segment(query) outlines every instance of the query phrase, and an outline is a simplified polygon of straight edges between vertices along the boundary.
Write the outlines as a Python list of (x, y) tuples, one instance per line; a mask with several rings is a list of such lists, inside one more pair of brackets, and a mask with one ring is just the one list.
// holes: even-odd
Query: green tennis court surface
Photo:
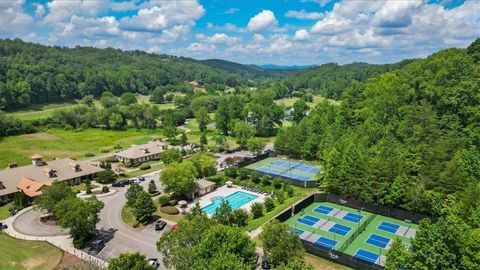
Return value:
[(412, 237), (414, 237), (418, 225), (409, 223), (399, 220), (327, 202), (317, 202), (310, 205), (284, 222), (296, 229), (301, 239), (308, 241), (319, 247), (324, 248), (329, 250), (333, 249), (351, 255), (354, 259), (373, 264), (378, 264), (383, 266), (385, 262), (385, 252), (396, 237), (400, 238), (405, 244), (409, 245)]

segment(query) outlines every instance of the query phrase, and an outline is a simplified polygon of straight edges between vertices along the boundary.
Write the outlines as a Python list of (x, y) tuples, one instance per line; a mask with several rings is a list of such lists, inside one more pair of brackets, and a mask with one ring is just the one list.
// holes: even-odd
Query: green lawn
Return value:
[(10, 216), (9, 211), (8, 211), (11, 206), (11, 204), (7, 204), (5, 205), (0, 207), (0, 220), (6, 219)]
[[(125, 177), (130, 178), (142, 175), (156, 171), (161, 170), (164, 168), (164, 164), (162, 163), (163, 164), (158, 164), (151, 166), (151, 168), (147, 170), (137, 170), (125, 173)], [(157, 164), (160, 161), (156, 161)]]
[(36, 241), (26, 241), (13, 238), (3, 233), (0, 233), (0, 269), (5, 270), (21, 270), (25, 269), (34, 270), (46, 270), (57, 269), (63, 257), (63, 253), (61, 250), (46, 242)]
[[(86, 189), (85, 183), (83, 183), (76, 185), (72, 186), (72, 190), (76, 193), (78, 193), (82, 191), (85, 191)], [(98, 187), (98, 186), (92, 183), (91, 185), (91, 189), (94, 189)]]
[(348, 270), (352, 268), (350, 268), (333, 262), (314, 255), (307, 253), (306, 253), (304, 259), (305, 257), (305, 262), (311, 265), (312, 265), (315, 270)]
[(96, 155), (106, 155), (100, 153), (101, 149), (112, 149), (115, 145), (119, 144), (123, 147), (128, 147), (132, 144), (140, 144), (145, 143), (154, 138), (158, 138), (161, 134), (161, 130), (136, 130), (132, 129), (123, 131), (119, 131), (96, 129), (88, 129), (79, 131), (58, 129), (50, 129), (44, 132), (7, 137), (0, 139), (0, 167), (5, 167), (10, 163), (15, 162), (19, 165), (23, 165), (30, 164), (30, 156), (36, 152), (44, 156), (47, 161), (57, 157), (63, 158), (68, 157), (83, 159), (86, 153), (93, 153)]
[(124, 222), (129, 226), (134, 228), (138, 226), (139, 223), (134, 216), (131, 208), (127, 206), (126, 205), (123, 209), (122, 207), (121, 215), (123, 222)]
[[(307, 104), (311, 107), (313, 107), (319, 103), (325, 100), (327, 100), (330, 104), (339, 105), (339, 101), (334, 100), (330, 99), (326, 99), (323, 97), (319, 95), (314, 95), (313, 98), (313, 102), (308, 102)], [(282, 104), (286, 107), (292, 107), (296, 100), (300, 99), (298, 98), (295, 97), (291, 98), (285, 98), (277, 100), (275, 100), (275, 103), (279, 105)]]
[(164, 219), (172, 222), (177, 223), (185, 217), (182, 214), (172, 215), (164, 213), (159, 210), (160, 206), (158, 202), (159, 201), (155, 199), (155, 205), (157, 206), (157, 210), (154, 214)]

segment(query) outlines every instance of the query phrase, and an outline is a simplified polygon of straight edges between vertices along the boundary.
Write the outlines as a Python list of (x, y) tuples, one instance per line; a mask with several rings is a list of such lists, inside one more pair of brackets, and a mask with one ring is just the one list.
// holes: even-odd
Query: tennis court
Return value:
[(376, 215), (366, 211), (362, 211), (341, 205), (327, 202), (316, 202), (311, 204), (298, 213), (284, 222), (293, 227), (303, 240), (309, 242), (318, 247), (330, 250), (337, 250), (342, 247), (342, 252), (351, 256), (356, 260), (362, 261), (371, 264), (377, 264), (383, 266), (386, 259), (385, 254), (391, 243), (396, 237), (400, 238), (406, 245), (410, 245), (411, 237), (414, 236), (418, 225), (380, 215)]
[(284, 160), (279, 158), (272, 157), (265, 159), (246, 166), (247, 169), (254, 170), (261, 173), (269, 175), (273, 177), (280, 177), (286, 179), (290, 181), (294, 184), (299, 186), (308, 187), (316, 187), (316, 182), (318, 179), (318, 175), (321, 171), (321, 168), (319, 166), (303, 163), (299, 161), (289, 160)]

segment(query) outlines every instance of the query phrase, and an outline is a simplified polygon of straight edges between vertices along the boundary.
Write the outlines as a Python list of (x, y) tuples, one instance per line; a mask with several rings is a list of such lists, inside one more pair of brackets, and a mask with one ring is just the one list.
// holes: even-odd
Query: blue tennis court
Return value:
[(350, 227), (342, 225), (337, 223), (332, 227), (329, 230), (329, 232), (335, 233), (339, 235), (344, 236), (348, 234), (351, 229)]
[(316, 245), (327, 248), (327, 249), (331, 249), (335, 247), (335, 246), (338, 242), (328, 238), (324, 237), (320, 237), (315, 243)]
[(350, 213), (349, 213), (343, 217), (343, 219), (354, 223), (358, 223), (362, 220), (363, 216), (358, 214)]
[(333, 208), (327, 206), (321, 205), (319, 206), (312, 211), (322, 214), (328, 215), (333, 209)]
[(317, 174), (316, 173), (318, 172), (318, 168), (317, 167), (303, 164), (300, 165), (295, 168), (298, 170), (306, 171), (309, 172)]
[(295, 231), (299, 236), (303, 234), (305, 232), (303, 230), (296, 228), (295, 227)]
[(379, 256), (379, 255), (368, 251), (366, 250), (360, 249), (359, 248), (353, 257), (373, 264), (375, 263)]
[(386, 248), (389, 243), (391, 239), (375, 234), (371, 234), (369, 238), (366, 241), (366, 243), (379, 247), (384, 248)]
[(297, 220), (301, 223), (308, 225), (308, 226), (312, 226), (320, 220), (320, 219), (317, 218), (312, 216), (306, 215)]
[(303, 181), (307, 181), (308, 180), (312, 177), (308, 176), (300, 175), (290, 172), (292, 171), (285, 171), (287, 172), (282, 172), (280, 175), (287, 178)]
[(383, 221), (382, 222), (378, 227), (379, 230), (382, 230), (391, 233), (396, 233), (400, 226), (395, 224)]

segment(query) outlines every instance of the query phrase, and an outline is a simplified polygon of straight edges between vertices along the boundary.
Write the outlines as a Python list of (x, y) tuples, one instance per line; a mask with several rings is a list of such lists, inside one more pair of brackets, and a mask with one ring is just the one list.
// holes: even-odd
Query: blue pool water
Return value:
[(222, 202), (223, 201), (227, 201), (232, 208), (233, 209), (237, 209), (255, 199), (258, 196), (252, 194), (240, 191), (231, 194), (226, 197), (218, 197), (213, 199), (212, 203), (200, 209), (208, 215), (213, 215)]

